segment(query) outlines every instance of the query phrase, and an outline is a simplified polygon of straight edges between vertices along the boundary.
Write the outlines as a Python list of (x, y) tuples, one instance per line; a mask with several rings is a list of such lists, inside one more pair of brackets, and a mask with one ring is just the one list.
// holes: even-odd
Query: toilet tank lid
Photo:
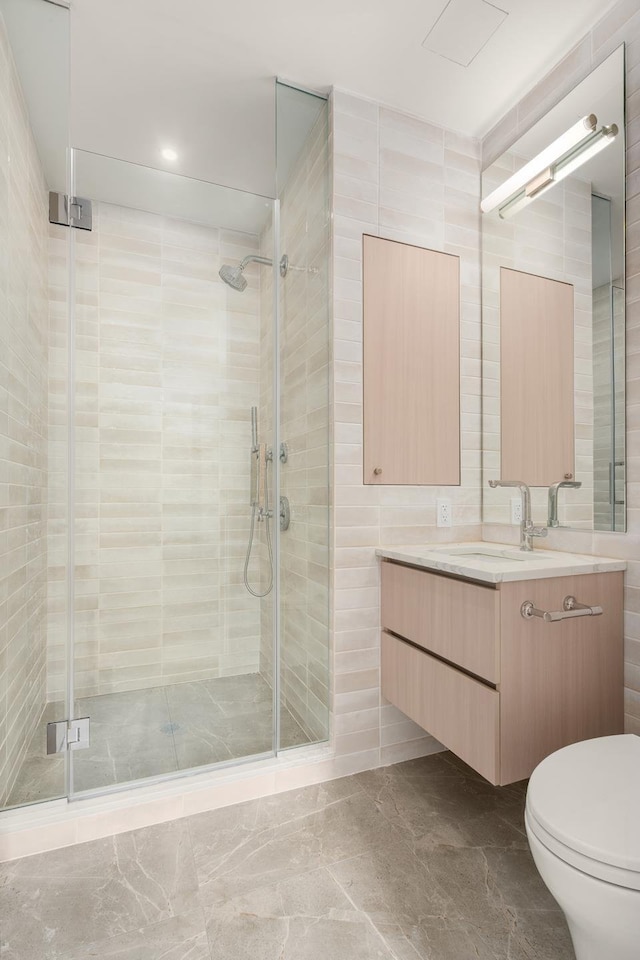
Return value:
[(640, 737), (629, 734), (594, 739), (573, 744), (554, 753), (541, 762), (532, 774), (527, 793), (527, 807), (533, 816), (550, 835), (571, 849), (593, 859), (640, 873)]

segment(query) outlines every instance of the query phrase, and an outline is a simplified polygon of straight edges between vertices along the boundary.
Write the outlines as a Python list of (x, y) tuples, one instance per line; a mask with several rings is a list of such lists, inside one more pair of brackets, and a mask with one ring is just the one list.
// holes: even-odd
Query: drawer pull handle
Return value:
[(544, 611), (536, 608), (531, 601), (526, 601), (522, 604), (520, 609), (521, 615), (524, 619), (540, 618), (546, 622), (554, 622), (572, 618), (588, 616), (598, 616), (603, 614), (603, 608), (597, 605), (591, 606), (579, 603), (575, 597), (569, 595), (564, 598), (562, 611)]

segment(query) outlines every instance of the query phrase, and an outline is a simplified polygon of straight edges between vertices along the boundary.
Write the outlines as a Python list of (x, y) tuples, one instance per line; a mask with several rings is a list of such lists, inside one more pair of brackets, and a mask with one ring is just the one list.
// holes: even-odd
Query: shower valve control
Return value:
[(289, 499), (285, 496), (280, 496), (280, 530), (284, 532), (289, 529), (291, 520)]

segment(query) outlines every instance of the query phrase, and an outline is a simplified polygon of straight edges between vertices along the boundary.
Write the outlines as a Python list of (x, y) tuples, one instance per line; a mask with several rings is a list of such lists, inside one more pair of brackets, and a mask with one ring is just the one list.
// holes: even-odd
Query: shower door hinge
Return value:
[(92, 230), (92, 203), (89, 199), (77, 197), (69, 197), (63, 193), (49, 192), (49, 223), (67, 226), (90, 231)]
[(74, 719), (47, 723), (47, 755), (62, 753), (68, 750), (75, 750), (90, 747), (90, 717)]

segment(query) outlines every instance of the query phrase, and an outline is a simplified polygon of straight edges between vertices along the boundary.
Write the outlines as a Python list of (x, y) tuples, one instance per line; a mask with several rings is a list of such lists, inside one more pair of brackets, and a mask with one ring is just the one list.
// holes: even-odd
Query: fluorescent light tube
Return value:
[(499, 208), (499, 214), (502, 219), (509, 219), (545, 193), (559, 182), (573, 173), (581, 166), (608, 146), (614, 140), (618, 133), (618, 128), (615, 123), (607, 127), (603, 127), (594, 134), (585, 139), (583, 143), (560, 159), (546, 171), (539, 175), (541, 182), (539, 186), (536, 182), (538, 178), (529, 182), (515, 195)]
[(597, 127), (597, 119), (595, 115), (591, 114), (584, 117), (553, 142), (532, 160), (525, 165), (481, 202), (481, 210), (486, 213), (490, 212), (503, 204), (515, 194), (519, 193), (531, 180), (537, 177), (546, 169), (556, 163), (562, 157), (587, 138), (593, 135)]

